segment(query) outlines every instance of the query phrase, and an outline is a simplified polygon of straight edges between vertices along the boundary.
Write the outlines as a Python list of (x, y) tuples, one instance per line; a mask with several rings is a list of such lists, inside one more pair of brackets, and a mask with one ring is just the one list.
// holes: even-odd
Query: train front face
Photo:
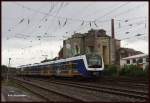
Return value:
[(96, 54), (88, 54), (87, 56), (86, 54), (87, 66), (87, 71), (88, 71), (92, 74), (90, 75), (96, 76), (100, 76), (102, 71), (104, 70), (104, 65), (103, 58), (100, 56)]

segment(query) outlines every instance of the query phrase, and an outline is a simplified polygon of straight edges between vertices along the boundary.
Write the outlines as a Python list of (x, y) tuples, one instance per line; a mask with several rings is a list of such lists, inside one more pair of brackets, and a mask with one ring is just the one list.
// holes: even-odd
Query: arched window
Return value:
[(77, 55), (79, 51), (78, 45), (75, 46), (76, 50)]
[(75, 55), (80, 54), (80, 49), (78, 45), (75, 45)]

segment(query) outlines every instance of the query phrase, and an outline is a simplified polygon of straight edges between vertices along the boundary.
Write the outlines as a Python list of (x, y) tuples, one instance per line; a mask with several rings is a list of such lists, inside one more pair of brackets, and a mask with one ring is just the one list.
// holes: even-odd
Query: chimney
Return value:
[(114, 31), (114, 19), (111, 19), (111, 28), (112, 38), (115, 38)]

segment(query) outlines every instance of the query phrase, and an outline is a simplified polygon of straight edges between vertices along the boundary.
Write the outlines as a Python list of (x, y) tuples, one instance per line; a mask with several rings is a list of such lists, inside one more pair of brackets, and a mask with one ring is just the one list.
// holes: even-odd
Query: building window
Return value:
[(143, 59), (141, 57), (138, 61), (138, 63), (143, 63)]
[(133, 63), (136, 63), (136, 59), (133, 59)]
[(78, 46), (79, 45), (75, 45), (75, 55), (78, 54), (80, 54), (80, 50)]
[(127, 64), (130, 64), (130, 60), (127, 60)]
[(149, 62), (149, 58), (146, 58), (146, 62)]

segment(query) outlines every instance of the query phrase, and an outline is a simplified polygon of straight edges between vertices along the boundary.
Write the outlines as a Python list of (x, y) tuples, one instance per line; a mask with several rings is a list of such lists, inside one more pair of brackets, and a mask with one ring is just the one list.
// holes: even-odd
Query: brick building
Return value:
[[(92, 29), (87, 32), (89, 33), (82, 33), (84, 34), (79, 33), (75, 33), (71, 38), (67, 38), (69, 39), (63, 41), (63, 58), (66, 58), (78, 55), (86, 54), (90, 53), (94, 53), (98, 54), (102, 56), (106, 65), (111, 64), (119, 64), (119, 61), (116, 61), (116, 52), (120, 47), (120, 40), (115, 39), (110, 36), (107, 35), (105, 30), (102, 29), (98, 30), (97, 30)], [(62, 55), (61, 56), (62, 58)]]
[(120, 59), (123, 58), (130, 56), (136, 55), (139, 54), (143, 54), (142, 52), (138, 51), (135, 50), (130, 48), (126, 48), (120, 47), (120, 40), (115, 39), (112, 37), (107, 35), (105, 30), (102, 29), (98, 30), (94, 30), (92, 29), (87, 32), (89, 33), (82, 33), (84, 34), (79, 33), (75, 33), (72, 37), (67, 39), (63, 41), (63, 47), (60, 51), (59, 54), (59, 58), (66, 58), (78, 55), (86, 54), (91, 53), (95, 53), (101, 55), (103, 57), (105, 65), (113, 64), (120, 65)]

